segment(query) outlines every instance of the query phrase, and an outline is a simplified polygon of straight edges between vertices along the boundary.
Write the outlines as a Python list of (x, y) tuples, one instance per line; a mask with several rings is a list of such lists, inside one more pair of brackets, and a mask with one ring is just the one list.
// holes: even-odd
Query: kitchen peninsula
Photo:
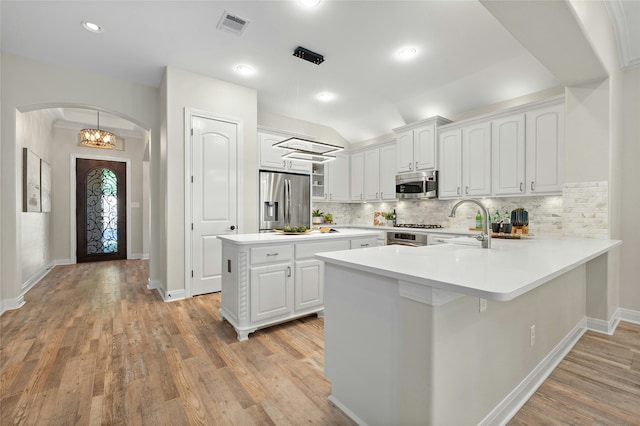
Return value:
[(603, 272), (609, 251), (620, 245), (621, 241), (537, 238), (529, 240), (494, 240), (491, 250), (474, 246), (449, 244), (421, 247), (390, 246), (320, 254), (315, 257), (325, 262), (325, 373), (332, 383), (331, 400), (360, 424), (378, 425), (395, 424), (501, 424), (510, 417), (585, 331), (587, 302), (588, 287), (607, 285)]
[(246, 340), (249, 334), (261, 328), (315, 313), (322, 316), (324, 308), (324, 262), (313, 258), (316, 253), (377, 246), (383, 237), (383, 232), (360, 229), (341, 229), (335, 232), (322, 233), (315, 231), (302, 235), (275, 233), (242, 234), (217, 237), (222, 241), (222, 306), (220, 310), (221, 316), (234, 326), (240, 340)]

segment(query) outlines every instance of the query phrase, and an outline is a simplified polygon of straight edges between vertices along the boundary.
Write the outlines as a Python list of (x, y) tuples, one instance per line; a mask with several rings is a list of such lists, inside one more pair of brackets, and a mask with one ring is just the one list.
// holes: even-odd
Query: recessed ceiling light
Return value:
[(334, 98), (334, 94), (329, 92), (322, 92), (318, 94), (317, 97), (320, 101), (326, 102), (330, 101)]
[(407, 60), (411, 59), (416, 56), (417, 52), (417, 49), (413, 47), (403, 47), (396, 52), (396, 57), (401, 60)]
[(97, 33), (101, 33), (105, 30), (99, 25), (92, 22), (86, 21), (82, 21), (81, 24), (85, 29), (91, 32)]
[(235, 71), (242, 75), (250, 75), (255, 73), (255, 71), (252, 67), (248, 65), (243, 64), (241, 65), (236, 66)]
[(299, 3), (303, 6), (308, 8), (312, 8), (316, 7), (320, 4), (321, 0), (298, 0)]

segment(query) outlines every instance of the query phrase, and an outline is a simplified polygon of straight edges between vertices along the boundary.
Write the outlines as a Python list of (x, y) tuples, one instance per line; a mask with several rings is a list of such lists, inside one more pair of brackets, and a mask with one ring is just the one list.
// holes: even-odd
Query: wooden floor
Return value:
[[(148, 273), (147, 262), (137, 260), (57, 266), (25, 297), (27, 304), (19, 310), (6, 312), (0, 319), (0, 424), (49, 425), (123, 424), (174, 425), (190, 424), (283, 425), (353, 425), (351, 421), (327, 400), (331, 385), (323, 376), (323, 320), (311, 317), (256, 332), (246, 342), (238, 342), (231, 326), (218, 318), (220, 295), (207, 295), (170, 303), (163, 302), (156, 292), (146, 289)], [(621, 323), (613, 337), (588, 332), (535, 395), (512, 421), (513, 425), (568, 424), (640, 424), (640, 327)]]
[(618, 326), (613, 336), (587, 331), (566, 357), (561, 362), (543, 384), (511, 421), (510, 425), (640, 425), (640, 326), (622, 322)]

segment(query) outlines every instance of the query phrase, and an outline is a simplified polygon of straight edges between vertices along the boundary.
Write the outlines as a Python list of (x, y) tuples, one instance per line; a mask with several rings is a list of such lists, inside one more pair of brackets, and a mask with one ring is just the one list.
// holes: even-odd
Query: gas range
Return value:
[(401, 228), (396, 231), (391, 231), (387, 232), (387, 245), (425, 246), (431, 244), (430, 238), (427, 234), (421, 233), (411, 232), (411, 230), (422, 229), (442, 229), (443, 225), (427, 224), (396, 224), (394, 228)]
[(443, 227), (442, 225), (430, 224), (396, 224), (395, 227), (402, 228), (426, 229), (442, 229)]

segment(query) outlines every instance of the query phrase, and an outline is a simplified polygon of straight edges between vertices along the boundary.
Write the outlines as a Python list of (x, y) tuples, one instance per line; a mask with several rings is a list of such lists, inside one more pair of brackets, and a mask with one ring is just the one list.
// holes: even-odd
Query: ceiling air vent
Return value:
[(245, 19), (224, 11), (217, 25), (217, 29), (231, 33), (232, 33), (238, 36), (242, 35), (242, 34), (248, 25), (249, 21)]

